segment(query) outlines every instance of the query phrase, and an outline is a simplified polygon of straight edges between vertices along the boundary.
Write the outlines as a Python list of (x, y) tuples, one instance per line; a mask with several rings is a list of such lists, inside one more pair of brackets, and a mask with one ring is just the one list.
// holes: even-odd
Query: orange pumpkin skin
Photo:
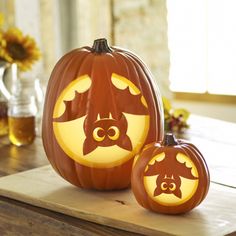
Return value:
[(200, 204), (206, 196), (209, 188), (210, 180), (209, 171), (206, 163), (202, 155), (194, 145), (184, 140), (176, 140), (172, 134), (166, 134), (164, 142), (156, 142), (145, 146), (139, 156), (137, 156), (133, 167), (131, 178), (131, 184), (132, 190), (138, 203), (145, 208), (155, 212), (167, 214), (179, 214), (188, 212)]
[[(74, 185), (82, 188), (103, 190), (122, 189), (130, 186), (131, 171), (134, 157), (144, 145), (155, 140), (161, 140), (163, 136), (163, 114), (161, 98), (159, 93), (154, 85), (150, 72), (141, 60), (129, 51), (108, 46), (105, 39), (97, 39), (92, 47), (84, 47), (71, 51), (60, 59), (52, 72), (48, 85), (45, 100), (42, 127), (42, 136), (45, 152), (53, 168), (65, 179)], [(140, 129), (140, 140), (135, 140), (136, 135), (132, 133), (130, 127), (135, 131), (135, 123), (140, 124), (136, 129)], [(73, 98), (71, 90), (77, 89)], [(82, 92), (80, 86), (84, 87)]]

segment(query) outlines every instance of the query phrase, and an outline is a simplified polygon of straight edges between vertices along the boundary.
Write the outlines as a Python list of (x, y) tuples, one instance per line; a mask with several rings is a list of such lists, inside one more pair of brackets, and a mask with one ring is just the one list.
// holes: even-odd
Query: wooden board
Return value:
[(236, 123), (232, 123), (215, 119), (199, 116), (191, 115), (189, 120), (190, 128), (185, 133), (183, 138), (190, 140), (193, 144), (197, 146), (202, 153), (207, 163), (210, 170), (211, 181), (236, 188), (236, 163), (235, 159), (236, 151)]
[(236, 189), (222, 186), (215, 184), (211, 184), (210, 191), (206, 199), (201, 205), (191, 212), (180, 216), (171, 216), (152, 213), (140, 207), (136, 202), (130, 190), (107, 192), (90, 191), (77, 188), (71, 185), (58, 176), (50, 166), (47, 166), (0, 178), (0, 195), (65, 214), (101, 224), (147, 235), (202, 235), (213, 236), (229, 234), (236, 231)]

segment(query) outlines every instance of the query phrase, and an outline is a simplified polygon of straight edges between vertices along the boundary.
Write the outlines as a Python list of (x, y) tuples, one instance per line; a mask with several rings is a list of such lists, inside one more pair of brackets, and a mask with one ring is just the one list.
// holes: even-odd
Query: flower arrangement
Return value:
[(23, 35), (23, 34), (19, 28), (13, 27), (6, 30), (3, 29), (4, 18), (2, 14), (0, 14), (0, 60), (3, 60), (10, 63), (16, 63), (18, 66), (19, 70), (24, 71), (30, 70), (33, 64), (40, 58), (41, 54), (39, 49), (34, 39), (28, 35)]
[(164, 117), (165, 129), (166, 131), (170, 131), (176, 133), (183, 133), (185, 129), (189, 128), (189, 126), (187, 122), (188, 119), (190, 114), (186, 109), (180, 108), (176, 109), (172, 107), (171, 103), (167, 98), (163, 97), (162, 98), (164, 110)]

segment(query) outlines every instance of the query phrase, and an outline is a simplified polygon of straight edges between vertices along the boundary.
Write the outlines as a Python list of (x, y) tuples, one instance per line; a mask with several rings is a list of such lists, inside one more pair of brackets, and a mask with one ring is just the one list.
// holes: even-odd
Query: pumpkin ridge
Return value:
[[(143, 73), (145, 74), (148, 81), (150, 85), (152, 92), (157, 96), (154, 96), (154, 98), (156, 102), (156, 107), (160, 108), (156, 111), (161, 118), (160, 119), (159, 123), (159, 127), (164, 127), (164, 115), (162, 101), (160, 94), (161, 94), (156, 82), (151, 72), (144, 62), (139, 60), (138, 59), (137, 55), (129, 51), (127, 51), (127, 53), (129, 56), (131, 60), (135, 61), (135, 63), (139, 65), (139, 67), (143, 68)], [(162, 140), (164, 136), (164, 130), (163, 128), (161, 136), (156, 140)], [(160, 110), (160, 113), (159, 111)]]
[[(89, 54), (88, 53), (87, 61), (86, 58), (82, 61), (80, 65), (77, 69), (77, 75), (80, 76), (84, 75), (85, 74), (81, 71), (84, 70), (84, 67), (82, 67), (86, 64), (90, 65), (90, 70), (88, 71), (88, 75), (89, 75), (92, 82), (93, 84), (93, 79), (91, 75), (92, 74), (92, 70), (94, 62), (94, 58), (93, 55)], [(91, 87), (88, 89), (87, 94), (86, 114), (86, 118), (87, 117), (89, 113), (88, 106), (88, 100), (89, 102), (92, 94), (92, 84)], [(89, 62), (91, 59), (91, 65)], [(78, 107), (79, 109), (79, 106)]]
[[(65, 73), (64, 68), (66, 66), (73, 61), (76, 56), (72, 54), (68, 53), (58, 62), (53, 70), (51, 75), (50, 78), (54, 76), (57, 77), (58, 77), (64, 74)], [(48, 88), (52, 85), (57, 92), (61, 86), (61, 83), (64, 81), (61, 79), (58, 84), (57, 82), (59, 81), (54, 81), (49, 79)], [(49, 91), (49, 89), (47, 89), (46, 95), (50, 96), (52, 95), (47, 93), (52, 92), (50, 93), (54, 94), (54, 89), (53, 91)], [(56, 69), (59, 67), (60, 68), (63, 68), (63, 70), (61, 69), (61, 70), (59, 69), (60, 70)], [(67, 57), (69, 58), (67, 60), (63, 60)], [(59, 95), (55, 96), (58, 97), (58, 96)], [(62, 70), (62, 72), (60, 71)]]
[[(50, 78), (54, 76), (57, 76), (58, 78), (57, 74), (61, 74), (60, 70), (57, 70), (58, 66), (60, 67), (61, 65), (61, 63), (66, 64), (63, 66), (68, 66), (68, 64), (70, 64), (75, 57), (75, 55), (69, 53), (63, 57), (57, 64), (54, 69)], [(61, 168), (59, 168), (60, 165), (56, 159), (50, 157), (52, 155), (49, 155), (49, 159), (50, 163), (52, 163), (55, 168), (57, 169), (58, 173), (62, 176), (64, 176), (64, 172), (63, 174)], [(60, 81), (55, 84), (55, 81), (51, 80), (50, 82), (52, 82), (48, 85), (48, 89), (51, 86), (53, 86), (56, 92), (57, 91), (58, 91), (61, 86), (62, 81), (63, 82), (62, 78)], [(42, 136), (44, 136), (44, 132), (47, 132), (48, 130), (48, 122), (43, 122), (44, 125), (42, 131)], [(56, 145), (52, 145), (52, 153), (54, 153), (57, 146), (58, 145), (57, 140), (52, 138), (51, 140), (55, 143), (56, 143)], [(52, 108), (50, 113), (47, 113), (47, 116), (49, 116), (49, 120), (48, 117), (45, 117), (46, 120), (51, 122), (53, 112), (53, 108)], [(47, 89), (46, 96), (52, 97), (54, 94), (54, 90), (51, 90)], [(45, 141), (43, 138), (43, 145), (45, 150), (47, 152), (49, 143), (45, 143)], [(70, 57), (65, 61), (64, 62), (65, 57)], [(54, 133), (52, 133), (51, 136), (54, 136)], [(46, 113), (44, 108), (44, 114)], [(58, 95), (55, 96), (58, 97)], [(50, 98), (49, 101), (51, 100)], [(44, 127), (47, 126), (46, 128)]]
[[(71, 62), (77, 58), (78, 56), (79, 55), (74, 55), (72, 54), (71, 58), (69, 58), (65, 66), (66, 66), (66, 68), (63, 72), (59, 85), (59, 88), (62, 87), (62, 88), (64, 87), (63, 82), (64, 82), (64, 78), (66, 78), (68, 77), (63, 75), (67, 74), (67, 71), (70, 71), (71, 66)], [(58, 166), (60, 166), (61, 165), (57, 163), (61, 160), (60, 159), (54, 158), (55, 165), (56, 165), (59, 173), (61, 174), (59, 175), (66, 177), (64, 178), (68, 178), (66, 172), (62, 171), (63, 170), (62, 168), (58, 168)], [(88, 52), (84, 51), (83, 52), (83, 57), (81, 59), (80, 63), (83, 63), (86, 59), (88, 55), (91, 55)], [(69, 157), (68, 157), (64, 151), (64, 150), (61, 149), (61, 150), (66, 156), (66, 160), (63, 161), (71, 162), (71, 161)], [(55, 137), (54, 142), (56, 142), (59, 147), (60, 148), (61, 148), (56, 139)], [(74, 74), (78, 74), (78, 70), (76, 70)], [(77, 169), (75, 169), (77, 174), (74, 176), (78, 176)], [(70, 80), (66, 86), (72, 81)], [(63, 91), (63, 89), (59, 89), (60, 92), (61, 91)], [(59, 97), (61, 93), (59, 92)], [(55, 109), (52, 109), (52, 113), (53, 111)], [(80, 184), (80, 180), (78, 180), (79, 182)], [(55, 147), (55, 145), (52, 146)], [(76, 75), (75, 77), (77, 77)], [(56, 90), (58, 91), (58, 89)], [(53, 117), (52, 115), (51, 117)], [(53, 134), (54, 136), (54, 133)]]
[[(141, 94), (144, 94), (139, 79), (138, 81), (139, 75), (137, 71), (137, 69), (134, 64), (135, 63), (131, 63), (130, 60), (125, 51), (121, 52), (122, 51), (117, 51), (116, 54), (120, 56), (121, 59), (125, 65), (125, 66), (127, 69), (128, 74), (127, 77), (130, 78), (131, 78), (130, 73), (131, 75), (131, 67), (132, 69), (132, 70), (136, 76), (131, 76), (136, 80), (132, 82), (140, 89)], [(142, 68), (141, 69), (142, 71)]]
[[(114, 50), (114, 56), (115, 54), (114, 58), (117, 66), (119, 67), (120, 64), (122, 69), (122, 70), (124, 74), (123, 76), (127, 77), (125, 78), (130, 78), (130, 70), (128, 66), (126, 61), (127, 59), (127, 58), (124, 53), (123, 53), (119, 51)], [(135, 82), (134, 84), (137, 86)]]
[(197, 158), (197, 160), (201, 160), (199, 161), (203, 162), (204, 165), (207, 166), (205, 159), (200, 151), (194, 146), (189, 143), (182, 143), (183, 146), (195, 155), (197, 156), (197, 155), (201, 156), (201, 159)]
[[(92, 57), (92, 64), (90, 74), (90, 76), (92, 80), (92, 85), (90, 89), (89, 88), (89, 93), (90, 103), (94, 100), (92, 99), (93, 95), (95, 97), (98, 91), (95, 90), (95, 92), (94, 92), (94, 88), (96, 88), (94, 83), (98, 83), (99, 82), (95, 81), (96, 76), (95, 78), (96, 73), (94, 64), (96, 64), (96, 60), (102, 60), (100, 59), (104, 57), (104, 55), (97, 55), (99, 56), (93, 55), (97, 52), (93, 53), (93, 49), (91, 47)], [(100, 183), (96, 181), (98, 173), (102, 170), (98, 169), (97, 170), (96, 174), (95, 172), (91, 167), (88, 171), (91, 181), (89, 182), (93, 183), (95, 189), (100, 189)], [(96, 119), (95, 117), (97, 116), (96, 113), (99, 113), (95, 110), (93, 110), (92, 121)], [(107, 182), (107, 175), (105, 175), (104, 174), (103, 179), (104, 188), (106, 188), (106, 184), (104, 184), (104, 177)], [(88, 110), (87, 115), (87, 117), (90, 116), (90, 110)], [(100, 81), (100, 83), (103, 78), (100, 78), (101, 74), (99, 77)], [(88, 184), (84, 186), (82, 187), (88, 186)], [(100, 178), (102, 178), (100, 175), (99, 173)], [(91, 104), (91, 105), (95, 105), (93, 104)], [(86, 167), (85, 167), (86, 169), (88, 168)], [(85, 123), (84, 124), (85, 126)]]
[[(144, 83), (149, 82), (149, 80), (148, 76), (151, 77), (152, 77), (150, 73), (150, 75), (145, 74), (145, 72), (144, 74), (145, 68), (142, 67), (133, 60), (127, 53), (128, 51), (123, 50), (125, 51), (117, 50), (117, 49), (115, 46), (113, 49), (116, 55), (116, 57), (119, 57), (120, 59), (124, 64), (127, 69), (128, 75), (127, 77), (130, 78), (130, 69), (131, 67), (134, 73), (135, 71), (136, 77), (137, 78), (144, 77), (144, 75), (145, 75), (147, 80), (146, 82), (142, 81)], [(133, 82), (139, 89), (141, 93), (142, 94), (144, 95), (145, 94), (143, 88), (142, 83), (141, 85), (140, 80), (135, 80), (135, 82)], [(144, 73), (143, 74), (143, 75), (140, 76), (140, 72)], [(152, 93), (152, 97), (154, 97), (153, 95)], [(129, 62), (132, 61), (132, 63)], [(115, 51), (116, 50), (118, 51)]]
[(208, 169), (206, 168), (204, 168), (204, 172), (202, 168), (200, 168), (202, 164), (205, 165), (205, 161), (204, 163), (203, 159), (198, 158), (198, 154), (199, 155), (193, 148), (193, 150), (187, 145), (183, 146), (191, 153), (189, 154), (188, 152), (188, 156), (193, 156), (195, 158), (194, 163), (195, 164), (197, 169), (198, 169), (199, 175), (199, 176), (203, 176), (206, 178), (199, 178), (199, 183), (198, 188), (196, 191), (199, 191), (198, 189), (203, 187), (200, 186), (208, 186), (208, 187), (204, 188), (204, 191), (201, 191), (200, 192), (201, 197), (196, 202), (196, 206), (200, 204), (203, 200), (205, 197), (207, 193), (209, 188), (209, 176), (207, 173), (209, 173)]
[[(201, 170), (200, 176), (205, 176), (205, 179), (201, 180), (204, 181), (203, 185), (206, 186), (205, 191), (202, 192), (202, 200), (197, 204), (200, 204), (203, 199), (204, 199), (208, 192), (210, 183), (210, 177), (209, 170), (208, 170), (206, 162), (203, 156), (199, 150), (193, 145), (188, 143), (184, 143), (186, 144), (183, 144), (186, 149), (190, 151), (191, 155), (195, 156), (196, 162), (199, 166), (197, 168)], [(203, 169), (205, 170), (204, 172), (202, 168), (199, 167), (202, 165), (206, 168)], [(197, 157), (199, 156), (197, 155), (201, 156), (201, 159)]]
[(72, 160), (71, 165), (72, 168), (71, 171), (72, 172), (76, 173), (74, 175), (75, 180), (76, 178), (77, 185), (82, 186), (78, 173), (77, 168), (76, 162), (73, 162)]
[[(116, 57), (113, 58), (115, 59), (117, 64), (121, 64), (123, 65), (122, 68), (125, 67), (126, 73), (125, 72), (125, 77), (130, 78), (131, 83), (135, 85), (133, 86), (136, 86), (140, 92), (141, 93), (133, 96), (140, 96), (140, 101), (142, 97), (143, 97), (146, 102), (146, 98), (144, 96), (144, 92), (142, 87), (138, 80), (132, 81), (131, 78), (136, 78), (134, 77), (139, 78), (139, 75), (136, 68), (133, 64), (129, 63), (129, 61), (125, 53), (117, 52), (115, 52), (116, 56)], [(132, 76), (132, 77), (129, 75), (132, 74), (130, 70), (131, 70), (131, 67), (136, 76)], [(124, 91), (127, 90), (128, 92), (129, 88), (128, 87), (124, 89)], [(148, 112), (146, 113), (150, 114), (148, 106), (147, 108)], [(119, 57), (119, 61), (118, 63), (118, 59)]]
[[(89, 52), (84, 51), (83, 54), (84, 54), (79, 63), (81, 65), (78, 70), (75, 71), (74, 75), (78, 75), (74, 77), (76, 78), (74, 79), (76, 79), (79, 74), (79, 69), (83, 68), (82, 66), (86, 61), (87, 60), (89, 55), (90, 55)], [(70, 62), (78, 57), (78, 55), (74, 55), (74, 57), (72, 57), (70, 61), (68, 59), (68, 63), (65, 70), (64, 71), (63, 77), (62, 78), (64, 78), (64, 74), (66, 74), (68, 70), (69, 72), (70, 70), (71, 64)], [(75, 168), (77, 174), (75, 175), (78, 176), (77, 168)], [(64, 173), (62, 174), (61, 175), (66, 177), (67, 179), (66, 175)], [(81, 180), (78, 179), (78, 180), (81, 185)], [(63, 81), (63, 79), (61, 79), (61, 81), (59, 82)], [(62, 83), (58, 83), (62, 86), (63, 87), (61, 84)], [(71, 79), (70, 82), (68, 84), (72, 81)], [(55, 141), (57, 142), (56, 138)], [(63, 149), (62, 151), (64, 152)], [(65, 157), (68, 158), (70, 157)], [(65, 77), (66, 79), (66, 76)]]
[[(115, 96), (114, 90), (112, 89), (114, 85), (113, 86), (111, 78), (112, 74), (110, 72), (109, 74), (110, 64), (108, 68), (108, 63), (105, 62), (109, 59), (105, 56), (104, 55), (103, 61), (104, 59), (105, 69), (106, 73), (108, 80), (107, 79), (110, 94), (110, 98), (111, 100), (112, 106), (114, 110), (113, 112), (114, 114), (110, 113), (117, 119), (121, 118), (120, 117), (120, 114), (119, 114), (117, 106), (117, 102)], [(113, 57), (113, 53), (110, 53), (112, 54), (108, 54), (112, 57), (112, 61), (115, 61), (116, 60), (114, 56)], [(109, 60), (111, 60), (110, 57)]]
[[(127, 57), (127, 56), (124, 52), (124, 56), (126, 59), (128, 68), (131, 68), (131, 65), (134, 71), (135, 71), (136, 77), (137, 78), (138, 78), (142, 77), (140, 75), (140, 70), (143, 74), (143, 68), (139, 67), (141, 68), (137, 68), (135, 64), (135, 63), (132, 62), (131, 64), (130, 61), (129, 57)], [(145, 91), (143, 90), (145, 90), (143, 86), (142, 85), (142, 81), (144, 84), (144, 81), (143, 81), (136, 79), (135, 84), (136, 82), (136, 86), (140, 88), (140, 91), (142, 96), (145, 96)], [(146, 80), (145, 83), (147, 82)]]
[[(69, 59), (68, 59), (66, 64), (65, 65), (63, 72), (60, 76), (62, 79), (60, 79), (58, 83), (58, 87), (54, 89), (56, 89), (57, 93), (58, 91), (56, 98), (57, 100), (63, 90), (63, 88), (64, 88), (69, 85), (69, 83), (73, 80), (69, 80), (68, 84), (64, 84), (64, 80), (66, 79), (63, 79), (68, 77), (66, 76), (65, 76), (68, 72), (69, 70), (70, 72), (71, 65), (74, 61), (75, 57), (76, 59), (77, 57), (75, 54), (73, 58), (73, 56)], [(82, 64), (83, 62), (89, 54), (88, 53), (84, 53), (83, 57), (81, 59)], [(73, 74), (77, 74), (77, 70), (76, 73)], [(74, 77), (73, 81), (75, 79)]]
[(148, 141), (149, 143), (154, 141), (156, 140), (161, 141), (164, 136), (164, 129), (161, 127), (164, 127), (164, 122), (163, 124), (164, 119), (163, 106), (161, 102), (161, 97), (159, 97), (160, 92), (159, 91), (153, 77), (151, 73), (148, 69), (145, 64), (138, 61), (136, 56), (128, 51), (126, 51), (126, 57), (131, 61), (132, 61), (135, 67), (138, 72), (138, 76), (140, 77), (140, 73), (142, 70), (142, 72), (145, 76), (148, 82), (148, 86), (149, 86), (152, 92), (152, 94), (151, 95), (155, 102), (155, 107), (154, 109), (156, 116), (161, 118), (157, 121), (156, 120), (154, 125), (158, 127), (155, 129), (160, 131), (157, 134), (156, 132), (156, 136), (154, 140), (150, 140)]
[[(207, 168), (207, 164), (205, 159), (202, 154), (194, 145), (190, 143), (185, 141), (185, 143), (183, 140), (183, 144), (189, 147), (189, 149), (193, 150), (195, 152), (202, 157), (202, 160), (207, 170), (209, 170)], [(207, 171), (208, 178), (210, 181), (210, 175), (209, 171)]]

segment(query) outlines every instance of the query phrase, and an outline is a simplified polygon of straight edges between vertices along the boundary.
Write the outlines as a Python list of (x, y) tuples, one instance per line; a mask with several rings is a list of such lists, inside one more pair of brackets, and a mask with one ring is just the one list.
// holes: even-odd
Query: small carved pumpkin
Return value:
[(130, 184), (130, 176), (134, 157), (146, 143), (163, 139), (163, 114), (160, 96), (153, 83), (150, 72), (141, 60), (132, 53), (119, 48), (109, 47), (105, 39), (97, 39), (92, 47), (85, 47), (71, 51), (60, 59), (53, 71), (50, 78), (47, 90), (44, 109), (42, 135), (44, 147), (48, 158), (53, 167), (60, 175), (71, 183), (79, 187), (105, 190), (127, 188)]
[(159, 142), (146, 145), (135, 161), (131, 177), (131, 184), (133, 192), (139, 204), (143, 207), (159, 213), (174, 214), (184, 213), (189, 211), (201, 203), (208, 191), (210, 180), (208, 168), (202, 155), (196, 147), (192, 144), (183, 140), (176, 140), (173, 134), (170, 133), (166, 134), (163, 142)]

